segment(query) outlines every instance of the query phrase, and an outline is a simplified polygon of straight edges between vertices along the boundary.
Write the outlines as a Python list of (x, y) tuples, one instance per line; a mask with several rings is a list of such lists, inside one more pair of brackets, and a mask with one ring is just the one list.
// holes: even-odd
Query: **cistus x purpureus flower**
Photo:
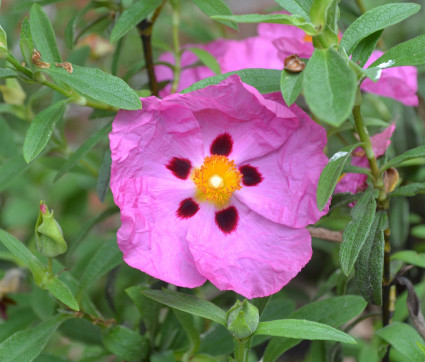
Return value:
[(327, 210), (320, 212), (316, 205), (316, 187), (319, 176), (328, 159), (322, 151), (326, 143), (326, 132), (296, 106), (289, 108), (275, 100), (266, 99), (253, 88), (241, 82), (238, 76), (232, 76), (217, 85), (186, 94), (174, 94), (161, 99), (150, 97), (144, 99), (142, 111), (120, 111), (114, 120), (110, 141), (112, 157), (111, 187), (116, 204), (120, 207), (122, 225), (118, 232), (118, 242), (126, 263), (164, 281), (183, 287), (198, 287), (208, 280), (221, 290), (233, 290), (249, 298), (266, 296), (277, 292), (295, 276), (311, 258), (311, 238), (305, 226), (317, 221)]

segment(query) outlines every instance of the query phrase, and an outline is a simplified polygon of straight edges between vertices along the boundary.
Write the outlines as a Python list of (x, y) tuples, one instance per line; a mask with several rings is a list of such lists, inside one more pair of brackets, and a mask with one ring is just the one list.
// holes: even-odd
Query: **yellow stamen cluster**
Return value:
[(200, 197), (213, 202), (219, 205), (223, 205), (228, 201), (235, 190), (241, 189), (241, 185), (242, 175), (236, 167), (234, 161), (230, 161), (227, 157), (220, 155), (213, 155), (205, 157), (203, 165), (194, 171), (193, 180), (200, 193)]

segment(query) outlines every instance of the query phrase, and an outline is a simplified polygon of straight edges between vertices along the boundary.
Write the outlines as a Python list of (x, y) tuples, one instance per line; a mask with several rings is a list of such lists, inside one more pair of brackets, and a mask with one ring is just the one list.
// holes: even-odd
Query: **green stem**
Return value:
[(237, 362), (246, 362), (247, 360), (248, 351), (247, 344), (248, 340), (242, 341), (240, 341), (236, 339), (234, 339), (234, 357)]
[(14, 66), (16, 70), (21, 72), (32, 79), (33, 79), (33, 74), (31, 70), (23, 66), (9, 53), (8, 53), (6, 57), (6, 60)]
[(175, 63), (174, 68), (174, 77), (171, 90), (171, 93), (176, 93), (180, 81), (181, 69), (181, 54), (179, 38), (180, 11), (180, 0), (173, 0), (172, 3), (173, 12), (172, 13), (172, 29), (174, 52)]
[(379, 170), (373, 149), (371, 140), (364, 122), (360, 108), (361, 100), (360, 90), (358, 90), (357, 101), (353, 108), (353, 115), (356, 127), (357, 132), (361, 141), (363, 143), (362, 147), (365, 152), (366, 157), (369, 163), (373, 178), (373, 183), (376, 188), (383, 188), (383, 183)]
[(356, 3), (362, 14), (364, 14), (367, 10), (365, 6), (364, 5), (362, 0), (356, 0)]

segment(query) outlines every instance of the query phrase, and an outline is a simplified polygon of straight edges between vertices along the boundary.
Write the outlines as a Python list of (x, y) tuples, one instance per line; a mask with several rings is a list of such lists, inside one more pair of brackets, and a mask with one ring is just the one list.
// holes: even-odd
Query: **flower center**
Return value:
[(218, 155), (214, 155), (205, 157), (203, 165), (194, 171), (193, 180), (199, 191), (200, 197), (213, 202), (219, 205), (223, 205), (228, 201), (235, 190), (241, 189), (241, 184), (242, 176), (241, 174), (234, 164), (234, 161), (230, 161), (226, 156)]

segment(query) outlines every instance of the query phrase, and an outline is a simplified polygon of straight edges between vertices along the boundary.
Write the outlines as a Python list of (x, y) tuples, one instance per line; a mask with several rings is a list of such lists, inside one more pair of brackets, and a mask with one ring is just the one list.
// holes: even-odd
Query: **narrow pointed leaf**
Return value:
[(147, 338), (132, 330), (120, 325), (107, 329), (103, 335), (103, 344), (108, 350), (121, 359), (128, 360), (141, 360), (145, 359), (149, 351), (149, 342)]
[(111, 164), (112, 163), (111, 156), (111, 152), (108, 146), (107, 152), (106, 150), (103, 160), (100, 168), (96, 185), (96, 189), (99, 200), (103, 202), (107, 192), (110, 186)]
[(424, 194), (425, 192), (425, 183), (412, 183), (407, 185), (399, 187), (389, 194), (389, 196), (414, 196), (418, 194)]
[(316, 49), (309, 61), (304, 72), (304, 93), (307, 103), (314, 114), (323, 121), (334, 126), (339, 126), (346, 120), (351, 112), (354, 102), (357, 86), (356, 76), (353, 70), (350, 69), (345, 59), (338, 53), (335, 50), (331, 49)]
[(71, 317), (64, 315), (58, 315), (47, 320), (32, 328), (19, 331), (15, 333), (1, 343), (0, 344), (0, 356), (2, 356), (2, 361), (33, 361), (42, 351), (48, 342), (51, 336), (64, 321)]
[(57, 47), (56, 41), (56, 37), (54, 33), (53, 28), (48, 17), (40, 5), (34, 3), (31, 8), (29, 20), (32, 38), (36, 49), (41, 53), (41, 57), (43, 61), (53, 64), (56, 62), (61, 62), (61, 57)]
[(161, 4), (162, 0), (146, 0), (142, 1), (138, 1), (134, 2), (131, 6), (124, 10), (112, 30), (110, 38), (111, 42), (115, 42), (137, 26), (136, 25), (146, 18)]
[(360, 68), (364, 66), (374, 50), (378, 41), (380, 38), (383, 30), (380, 30), (371, 34), (365, 38), (360, 41), (355, 48), (352, 55), (351, 60), (356, 63), (357, 61)]
[(386, 216), (382, 211), (378, 211), (375, 215), (371, 228), (355, 264), (355, 275), (356, 281), (361, 293), (367, 302), (377, 305), (382, 305), (382, 280), (383, 272), (384, 250), (384, 230), (387, 225)]
[(283, 320), (277, 320), (269, 322), (260, 322), (255, 333), (257, 335), (265, 335), (304, 339), (313, 340), (329, 340), (353, 344), (357, 343), (352, 337), (345, 333), (327, 325), (311, 321), (298, 319), (285, 319)]
[[(232, 12), (228, 5), (222, 0), (207, 0), (209, 1), (201, 0), (191, 0), (203, 13), (210, 17), (217, 15), (232, 15)], [(225, 21), (220, 21), (220, 22), (238, 31), (238, 26), (234, 22), (230, 21)]]
[(323, 170), (320, 176), (317, 189), (317, 204), (319, 209), (322, 210), (325, 206), (333, 192), (340, 176), (345, 166), (351, 157), (351, 152), (355, 149), (361, 145), (361, 143), (357, 143), (357, 144), (346, 146), (336, 153), (330, 158), (328, 163)]
[(375, 212), (376, 212), (376, 203), (373, 190), (368, 190), (361, 197), (351, 211), (351, 215), (352, 219), (345, 228), (343, 235), (343, 241), (340, 250), (340, 261), (341, 267), (345, 275), (349, 275), (365, 242), (372, 224)]
[(425, 157), (425, 145), (421, 146), (411, 149), (404, 153), (392, 159), (383, 165), (381, 169), (382, 171), (387, 169), (391, 167), (395, 167), (402, 163), (402, 162), (421, 157)]
[(289, 12), (294, 15), (298, 15), (303, 16), (306, 20), (310, 21), (310, 9), (313, 1), (311, 0), (275, 0), (276, 4), (277, 3), (283, 8)]
[(111, 128), (111, 126), (109, 123), (93, 134), (75, 153), (70, 156), (68, 160), (66, 160), (62, 166), (58, 171), (56, 175), (54, 180), (56, 181), (75, 165), (78, 161), (88, 153), (100, 140), (108, 134)]
[(136, 93), (126, 82), (119, 78), (95, 68), (73, 65), (73, 71), (71, 74), (61, 67), (52, 66), (48, 69), (41, 69), (54, 78), (66, 84), (80, 94), (121, 109), (134, 110), (142, 109), (141, 101)]
[(187, 93), (204, 88), (210, 85), (214, 85), (219, 83), (226, 78), (235, 74), (239, 75), (242, 81), (256, 88), (260, 93), (264, 94), (276, 92), (280, 92), (280, 75), (281, 71), (272, 69), (250, 68), (226, 73), (216, 76), (206, 78), (181, 91), (181, 93)]
[(420, 349), (418, 348), (418, 344), (425, 344), (424, 340), (422, 338), (414, 328), (407, 324), (398, 322), (394, 322), (389, 325), (375, 332), (379, 337), (383, 339), (404, 356), (406, 361), (418, 362), (422, 362), (424, 360), (424, 356)]
[(35, 116), (27, 132), (24, 142), (23, 149), (23, 153), (25, 160), (29, 163), (41, 153), (49, 142), (55, 127), (56, 123), (62, 116), (65, 109), (66, 101), (62, 100), (51, 105), (43, 110)]
[(280, 87), (282, 95), (287, 105), (290, 106), (295, 102), (299, 95), (302, 89), (303, 81), (303, 72), (296, 73), (290, 72), (284, 69), (283, 68), (281, 75), (281, 83)]
[(411, 16), (420, 10), (420, 5), (412, 3), (391, 3), (374, 8), (368, 11), (354, 21), (345, 31), (340, 43), (340, 46), (344, 48), (348, 55), (352, 54), (352, 53), (361, 40), (378, 31), (400, 22)]
[(217, 16), (212, 16), (212, 18), (216, 20), (227, 21), (232, 21), (238, 23), (271, 23), (292, 25), (304, 30), (307, 34), (312, 36), (320, 33), (311, 22), (306, 21), (304, 17), (298, 15), (276, 14), (246, 14), (244, 15), (237, 15), (225, 16), (221, 15)]
[(27, 65), (32, 66), (32, 61), (31, 59), (34, 46), (31, 34), (30, 25), (30, 24), (27, 18), (25, 18), (22, 23), (20, 38), (20, 48), (24, 59), (27, 64)]
[[(326, 323), (334, 327), (338, 327), (359, 315), (366, 308), (367, 304), (361, 296), (346, 295), (320, 300), (306, 305), (291, 314), (289, 318), (298, 319), (305, 319), (321, 323)], [(273, 337), (268, 344), (263, 357), (264, 362), (270, 362), (274, 361), (287, 350), (300, 343), (302, 339), (297, 339), (278, 337)]]
[(17, 73), (14, 71), (10, 69), (8, 69), (0, 68), (0, 79), (11, 78), (17, 77)]
[(212, 54), (205, 50), (200, 48), (196, 48), (195, 47), (191, 48), (186, 48), (184, 49), (188, 50), (197, 56), (202, 63), (209, 68), (217, 75), (221, 74), (221, 71), (220, 66), (217, 60)]
[(172, 291), (166, 290), (161, 291), (157, 290), (145, 290), (141, 292), (146, 296), (161, 303), (173, 308), (214, 321), (223, 325), (226, 325), (226, 313), (214, 304), (208, 301), (200, 299), (194, 296)]
[(412, 39), (399, 44), (395, 46), (389, 50), (374, 62), (370, 67), (377, 67), (382, 69), (391, 67), (406, 66), (412, 66), (421, 65), (425, 64), (425, 35), (421, 35)]
[(425, 253), (418, 253), (412, 250), (405, 250), (397, 252), (390, 256), (392, 260), (400, 260), (408, 264), (416, 266), (423, 268), (425, 268)]
[(79, 311), (79, 305), (77, 301), (68, 286), (63, 282), (56, 277), (58, 276), (51, 276), (44, 280), (41, 285), (43, 288), (47, 288), (55, 298), (70, 308), (76, 311)]

